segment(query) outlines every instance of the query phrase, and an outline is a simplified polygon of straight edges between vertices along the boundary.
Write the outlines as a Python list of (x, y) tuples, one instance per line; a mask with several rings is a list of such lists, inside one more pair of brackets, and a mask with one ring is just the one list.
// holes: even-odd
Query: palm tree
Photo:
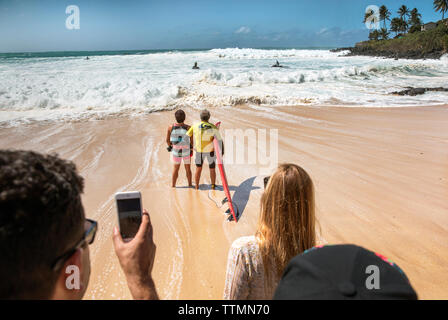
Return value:
[[(410, 12), (406, 5), (402, 5), (399, 9), (397, 13), (399, 14), (401, 20), (406, 23), (406, 28), (404, 31), (408, 30), (407, 29), (407, 17), (409, 16)], [(402, 24), (403, 27), (405, 24)]]
[(380, 36), (382, 40), (387, 40), (389, 37), (389, 33), (387, 29), (388, 28), (382, 28), (379, 32), (379, 36)]
[(398, 20), (400, 20), (399, 27), (400, 32), (406, 33), (408, 29), (408, 25), (407, 21), (400, 19)]
[(396, 37), (397, 36), (399, 31), (400, 31), (400, 27), (402, 20), (399, 18), (393, 18), (391, 22), (391, 31), (396, 33)]
[(421, 27), (423, 23), (423, 22), (421, 19), (422, 15), (419, 13), (417, 8), (415, 8), (410, 12), (410, 16), (409, 23), (410, 27), (408, 32), (411, 33), (413, 33), (421, 31)]
[(422, 24), (422, 20), (421, 19), (422, 15), (419, 13), (417, 8), (414, 8), (410, 13), (410, 20), (411, 26), (421, 25)]
[(384, 27), (384, 28), (388, 27), (386, 25), (386, 20), (390, 20), (391, 13), (385, 5), (382, 5), (379, 9), (380, 20), (383, 21)]
[[(366, 23), (370, 17), (374, 14), (374, 12), (371, 8), (371, 10), (365, 13), (363, 23)], [(372, 26), (374, 24), (374, 20), (370, 20), (370, 26)]]
[(380, 36), (380, 32), (378, 30), (374, 30), (370, 32), (369, 35), (369, 40), (373, 40), (377, 41), (378, 40)]
[(438, 12), (440, 11), (442, 14), (442, 20), (444, 20), (444, 15), (447, 10), (448, 12), (448, 0), (434, 0), (434, 9)]
[(403, 18), (407, 17), (408, 15), (409, 17), (410, 11), (406, 5), (402, 5), (399, 9), (397, 13), (399, 14), (400, 18), (400, 19), (404, 20)]

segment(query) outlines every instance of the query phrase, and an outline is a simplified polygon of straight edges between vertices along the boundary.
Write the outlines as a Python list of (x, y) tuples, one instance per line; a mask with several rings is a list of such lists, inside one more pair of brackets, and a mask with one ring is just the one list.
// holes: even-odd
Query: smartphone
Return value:
[(130, 240), (130, 239), (134, 238), (140, 226), (142, 218), (142, 212), (141, 193), (137, 191), (133, 191), (131, 192), (120, 192), (115, 194), (116, 203), (118, 216), (119, 228), (122, 238)]

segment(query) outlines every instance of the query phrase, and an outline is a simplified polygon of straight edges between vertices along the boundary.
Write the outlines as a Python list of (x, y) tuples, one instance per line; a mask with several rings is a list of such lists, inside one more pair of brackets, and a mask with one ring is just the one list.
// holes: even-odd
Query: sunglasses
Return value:
[(86, 244), (91, 245), (94, 241), (96, 232), (98, 227), (98, 223), (94, 220), (86, 219), (84, 224), (84, 228), (85, 232), (81, 240), (71, 249), (62, 255), (58, 257), (52, 266), (52, 270), (56, 271), (61, 268), (64, 262), (77, 250), (82, 247)]
[(263, 179), (264, 183), (264, 188), (265, 190), (269, 181), (270, 177), (270, 176), (268, 176)]

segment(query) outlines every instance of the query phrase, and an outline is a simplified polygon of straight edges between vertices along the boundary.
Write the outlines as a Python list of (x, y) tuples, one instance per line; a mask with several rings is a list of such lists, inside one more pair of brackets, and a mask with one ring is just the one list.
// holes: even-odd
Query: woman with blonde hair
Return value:
[(234, 241), (229, 252), (224, 293), (224, 299), (240, 300), (271, 299), (285, 267), (293, 257), (315, 246), (316, 239), (315, 224), (314, 192), (312, 180), (303, 168), (293, 164), (282, 164), (270, 178), (261, 199), (261, 209), (256, 234), (252, 236), (242, 237)]

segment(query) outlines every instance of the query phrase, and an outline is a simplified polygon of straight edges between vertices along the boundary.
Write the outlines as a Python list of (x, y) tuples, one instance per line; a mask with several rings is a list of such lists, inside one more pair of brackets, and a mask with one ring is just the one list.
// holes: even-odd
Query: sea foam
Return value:
[[(399, 97), (388, 94), (406, 87), (436, 87), (446, 85), (448, 78), (448, 58), (444, 57), (440, 60), (424, 60), (418, 61), (385, 59), (366, 57), (343, 57), (344, 53), (334, 53), (327, 50), (300, 50), (296, 49), (274, 50), (228, 48), (199, 51), (177, 51), (124, 55), (98, 55), (86, 60), (81, 56), (11, 57), (0, 57), (0, 124), (5, 125), (14, 125), (30, 121), (79, 119), (122, 114), (140, 114), (186, 106), (198, 107), (207, 106), (230, 106), (243, 103), (259, 105), (295, 105), (299, 104), (320, 105), (377, 106), (399, 106), (441, 104), (446, 103), (448, 97), (442, 93), (430, 93), (416, 97)], [(270, 68), (277, 59), (285, 68)], [(192, 65), (197, 61), (201, 70), (191, 70)]]

